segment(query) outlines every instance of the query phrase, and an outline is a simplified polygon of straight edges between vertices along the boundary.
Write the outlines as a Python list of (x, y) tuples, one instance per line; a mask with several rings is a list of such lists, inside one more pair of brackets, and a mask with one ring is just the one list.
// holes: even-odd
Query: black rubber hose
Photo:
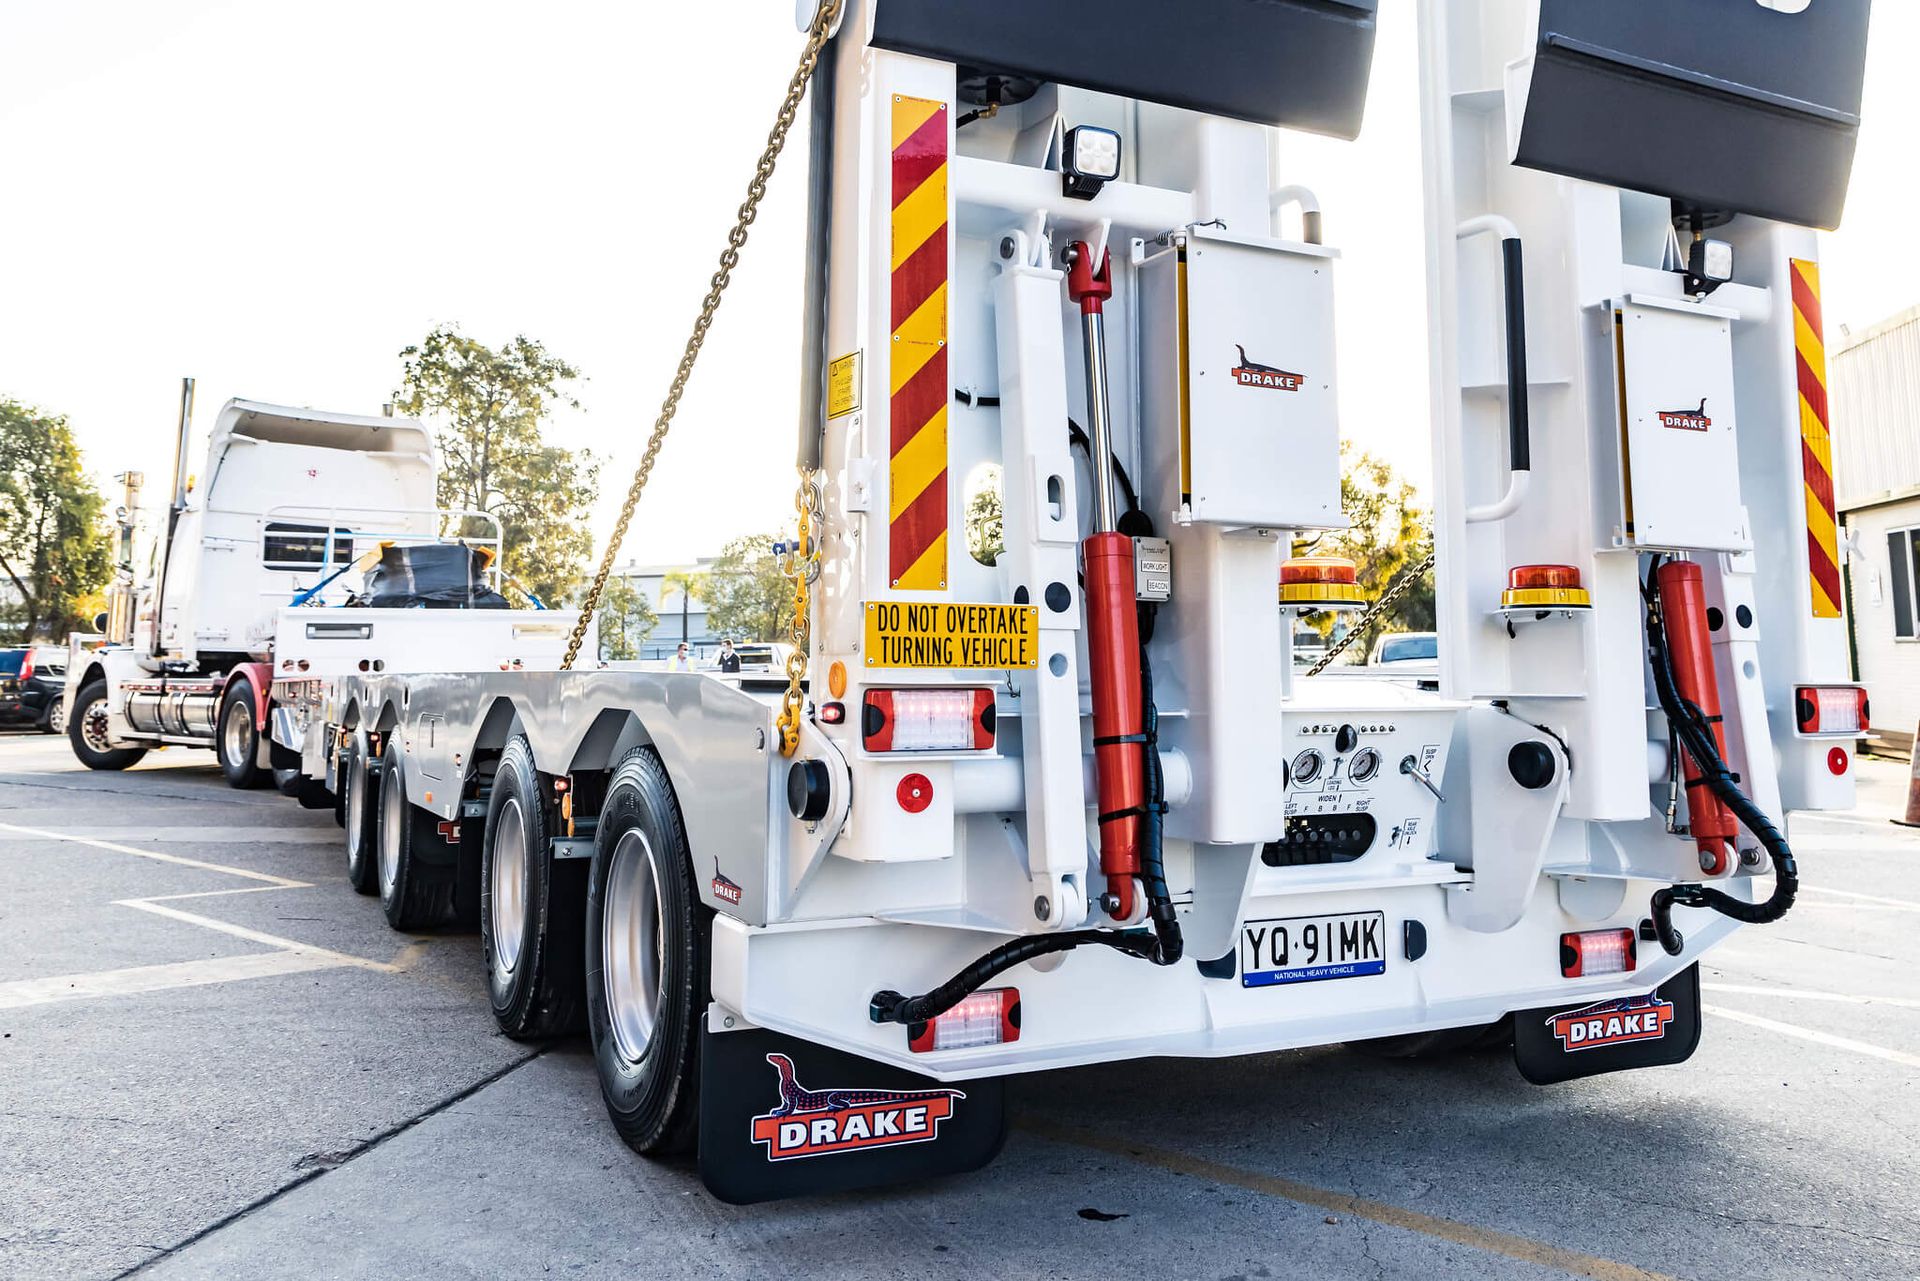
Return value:
[(1136, 931), (1079, 930), (1061, 934), (1022, 937), (991, 950), (944, 983), (922, 995), (911, 998), (890, 990), (877, 993), (870, 999), (869, 1016), (873, 1023), (912, 1024), (934, 1020), (1003, 972), (1023, 962), (1086, 945), (1107, 946), (1162, 967), (1174, 964), (1183, 956), (1184, 943), (1165, 877), (1163, 853), (1164, 777), (1157, 750), (1158, 711), (1154, 703), (1150, 663), (1146, 643), (1152, 632), (1154, 606), (1141, 606), (1141, 658), (1144, 717), (1142, 734), (1146, 784), (1143, 824), (1142, 882), (1148, 899), (1153, 934)]
[(1775, 872), (1775, 886), (1767, 900), (1752, 904), (1713, 888), (1695, 884), (1681, 884), (1655, 891), (1649, 908), (1659, 942), (1670, 955), (1679, 955), (1685, 943), (1682, 935), (1670, 922), (1673, 906), (1705, 907), (1747, 924), (1768, 924), (1785, 917), (1797, 897), (1797, 866), (1786, 838), (1756, 804), (1739, 789), (1738, 780), (1719, 753), (1710, 723), (1700, 707), (1681, 696), (1674, 675), (1663, 621), (1655, 604), (1658, 597), (1650, 586), (1642, 589), (1648, 600), (1646, 632), (1657, 699), (1700, 778), (1769, 853)]

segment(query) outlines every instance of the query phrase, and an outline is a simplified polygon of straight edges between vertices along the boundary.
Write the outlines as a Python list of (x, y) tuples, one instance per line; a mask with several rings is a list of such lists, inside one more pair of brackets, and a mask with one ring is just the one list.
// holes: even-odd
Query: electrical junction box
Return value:
[(1617, 435), (1595, 469), (1602, 547), (1731, 552), (1750, 550), (1752, 543), (1740, 492), (1731, 343), (1732, 313), (1706, 305), (1631, 294), (1600, 311), (1595, 320), (1596, 356), (1607, 376), (1593, 379), (1601, 394), (1612, 398)]
[(1174, 236), (1169, 247), (1140, 264), (1143, 449), (1149, 501), (1156, 514), (1170, 513), (1175, 523), (1270, 529), (1318, 529), (1346, 527), (1340, 503), (1339, 433), (1334, 371), (1332, 251), (1319, 245), (1229, 237), (1217, 229), (1196, 226)]

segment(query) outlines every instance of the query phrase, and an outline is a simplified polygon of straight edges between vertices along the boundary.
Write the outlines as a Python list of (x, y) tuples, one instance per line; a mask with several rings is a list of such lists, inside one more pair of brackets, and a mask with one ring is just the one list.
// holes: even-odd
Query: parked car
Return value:
[(1437, 634), (1432, 632), (1402, 632), (1383, 635), (1376, 640), (1368, 660), (1368, 666), (1390, 668), (1400, 672), (1434, 672), (1438, 670), (1437, 657)]
[(65, 648), (56, 645), (39, 644), (0, 650), (0, 726), (37, 728), (50, 733), (65, 732), (63, 701), (67, 656)]

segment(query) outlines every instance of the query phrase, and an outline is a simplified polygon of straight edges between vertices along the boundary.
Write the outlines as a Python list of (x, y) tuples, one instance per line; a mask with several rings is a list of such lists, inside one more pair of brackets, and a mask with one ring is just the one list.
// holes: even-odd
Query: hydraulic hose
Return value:
[(1078, 930), (1060, 934), (1022, 937), (989, 951), (946, 982), (920, 996), (908, 997), (890, 990), (877, 993), (870, 1000), (869, 1017), (874, 1023), (910, 1024), (932, 1021), (1006, 970), (1027, 961), (1087, 945), (1106, 946), (1162, 967), (1177, 963), (1185, 951), (1176, 912), (1165, 878), (1163, 854), (1164, 776), (1157, 749), (1158, 714), (1153, 697), (1151, 667), (1146, 652), (1153, 626), (1155, 606), (1141, 605), (1139, 613), (1144, 729), (1141, 749), (1145, 755), (1146, 801), (1142, 808), (1142, 850), (1141, 879), (1148, 901), (1152, 931)]
[(1650, 906), (1655, 931), (1665, 952), (1678, 956), (1684, 948), (1684, 937), (1670, 920), (1674, 906), (1705, 907), (1746, 924), (1768, 924), (1783, 918), (1797, 896), (1797, 867), (1788, 842), (1771, 820), (1738, 786), (1738, 779), (1720, 755), (1710, 722), (1699, 707), (1681, 695), (1674, 674), (1663, 620), (1651, 586), (1642, 586), (1646, 601), (1646, 634), (1656, 695), (1673, 731), (1708, 788), (1769, 853), (1775, 872), (1775, 885), (1767, 900), (1753, 904), (1700, 884), (1680, 884), (1655, 891)]

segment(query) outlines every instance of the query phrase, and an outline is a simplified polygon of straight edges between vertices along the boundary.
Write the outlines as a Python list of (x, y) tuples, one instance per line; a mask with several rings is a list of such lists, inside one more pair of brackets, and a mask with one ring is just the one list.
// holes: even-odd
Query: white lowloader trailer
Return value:
[(122, 573), (110, 592), (106, 645), (75, 653), (67, 729), (76, 757), (94, 769), (125, 769), (156, 747), (212, 748), (232, 786), (249, 787), (269, 780), (315, 808), (335, 804), (333, 776), (324, 770), (323, 711), (333, 680), (344, 673), (470, 666), (556, 668), (576, 612), (509, 609), (344, 607), (364, 591), (384, 549), (405, 556), (455, 539), (478, 554), (467, 597), (499, 603), (501, 529), (490, 515), (435, 508), (436, 457), (431, 433), (417, 421), (230, 400), (218, 414), (198, 479), (188, 472), (194, 384), (183, 382), (173, 493), (150, 581), (138, 585), (132, 571), (138, 480), (130, 484), (119, 543)]
[[(1588, 0), (1429, 0), (1419, 6), (1439, 664), (1427, 680), (1295, 672), (1288, 649), (1299, 612), (1356, 606), (1351, 566), (1288, 555), (1297, 535), (1342, 526), (1333, 313), (1339, 222), (1287, 164), (1273, 125), (1352, 137), (1361, 122), (1376, 20), (1374, 0), (831, 2), (802, 5), (810, 37), (782, 122), (810, 84), (814, 111), (797, 583), (808, 685), (627, 672), (356, 674), (343, 681), (337, 728), (364, 796), (352, 840), (378, 846), (390, 918), (411, 921), (421, 856), (459, 824), (459, 860), (478, 887), (490, 1002), (509, 1036), (588, 1029), (610, 1118), (640, 1152), (697, 1146), (708, 1185), (734, 1201), (862, 1185), (982, 1164), (998, 1145), (1005, 1074), (1152, 1055), (1217, 1056), (1346, 1042), (1401, 1056), (1509, 1039), (1520, 1071), (1539, 1083), (1684, 1060), (1701, 1035), (1697, 962), (1738, 927), (1778, 919), (1795, 896), (1787, 812), (1847, 807), (1865, 695), (1848, 682), (1831, 516), (1815, 231), (1839, 218), (1859, 103), (1868, 3), (1595, 5)], [(643, 464), (643, 483), (785, 130), (777, 130)], [(984, 564), (962, 534), (976, 494), (999, 487), (1004, 547)], [(1410, 353), (1377, 350), (1348, 366), (1396, 379)]]

